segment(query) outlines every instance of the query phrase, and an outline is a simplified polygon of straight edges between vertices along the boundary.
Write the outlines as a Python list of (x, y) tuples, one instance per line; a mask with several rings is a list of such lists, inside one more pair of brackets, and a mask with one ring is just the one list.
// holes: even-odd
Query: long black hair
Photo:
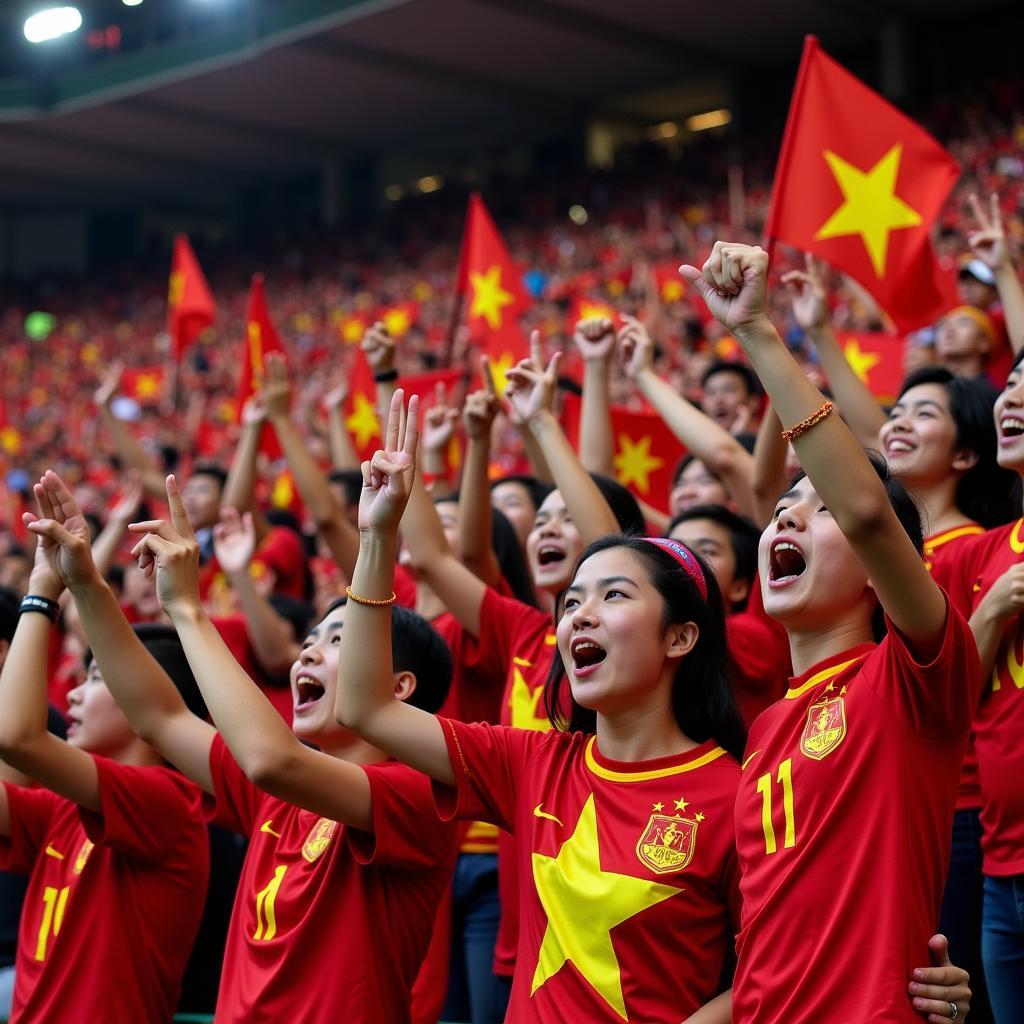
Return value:
[[(631, 550), (644, 565), (652, 584), (664, 600), (663, 630), (676, 623), (695, 622), (699, 632), (697, 643), (679, 665), (673, 684), (672, 705), (674, 717), (681, 730), (697, 744), (713, 739), (737, 759), (742, 757), (746, 736), (727, 673), (725, 619), (721, 595), (713, 571), (698, 555), (693, 555), (703, 570), (707, 586), (707, 602), (702, 598), (693, 580), (674, 558), (661, 548), (638, 536), (610, 535), (589, 544), (574, 568), (573, 578), (584, 562), (599, 552), (620, 547)], [(544, 699), (546, 712), (554, 727), (562, 731), (595, 733), (597, 713), (578, 704), (573, 697), (562, 659), (556, 655), (545, 688)]]
[(1018, 518), (1020, 506), (1020, 479), (1017, 474), (998, 465), (997, 456), (998, 439), (992, 411), (999, 391), (986, 380), (957, 377), (944, 367), (931, 366), (917, 369), (903, 381), (897, 402), (910, 389), (921, 385), (932, 384), (943, 387), (947, 394), (950, 414), (956, 428), (955, 447), (973, 452), (978, 461), (960, 477), (955, 494), (955, 503), (958, 510), (987, 529), (1006, 524)]

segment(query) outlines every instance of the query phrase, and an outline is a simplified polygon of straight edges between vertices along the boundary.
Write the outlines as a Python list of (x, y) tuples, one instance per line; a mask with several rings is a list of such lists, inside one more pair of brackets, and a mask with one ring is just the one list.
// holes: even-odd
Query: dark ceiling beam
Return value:
[[(657, 58), (693, 73), (731, 70), (736, 62), (735, 56), (714, 50), (664, 34), (647, 31), (625, 21), (612, 19), (577, 8), (568, 8), (543, 0), (469, 0), (477, 5), (501, 9), (518, 16), (549, 25), (621, 49), (630, 49), (649, 58)], [(685, 16), (685, 6), (679, 3), (680, 18)], [(628, 15), (628, 5), (624, 5), (624, 10)]]
[(471, 93), (514, 108), (535, 109), (545, 112), (553, 110), (576, 110), (587, 103), (583, 98), (563, 93), (556, 93), (481, 74), (436, 63), (419, 57), (348, 42), (333, 36), (311, 37), (296, 44), (302, 50), (332, 59), (416, 79), (461, 93)]

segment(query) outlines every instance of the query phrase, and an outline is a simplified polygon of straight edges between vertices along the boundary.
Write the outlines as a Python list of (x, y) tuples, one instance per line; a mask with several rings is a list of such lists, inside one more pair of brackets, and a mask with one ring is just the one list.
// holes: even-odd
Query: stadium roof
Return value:
[[(796, 64), (803, 31), (815, 31), (827, 47), (868, 41), (885, 17), (900, 13), (924, 20), (963, 14), (962, 4), (947, 0), (730, 1), (725, 17), (722, 5), (683, 4), (681, 0), (286, 0), (262, 0), (259, 19), (249, 24), (227, 21), (222, 28), (54, 72), (43, 94), (31, 76), (0, 81), (0, 201), (99, 202), (178, 197), (191, 203), (223, 201), (226, 188), (251, 180), (316, 171), (329, 155), (343, 159), (392, 152), (438, 152), (445, 146), (516, 141), (600, 113), (643, 119), (644, 106), (621, 102), (624, 97), (712, 79), (724, 80), (742, 63)], [(653, 103), (646, 121), (659, 115)]]

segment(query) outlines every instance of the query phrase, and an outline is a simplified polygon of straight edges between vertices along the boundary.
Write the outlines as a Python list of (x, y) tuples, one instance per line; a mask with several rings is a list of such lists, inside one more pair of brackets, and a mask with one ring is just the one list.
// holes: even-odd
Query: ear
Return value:
[(417, 685), (417, 681), (415, 675), (410, 671), (404, 670), (394, 675), (394, 691), (396, 699), (404, 702), (409, 700), (415, 690)]
[(668, 634), (669, 644), (665, 655), (670, 658), (682, 658), (689, 654), (695, 646), (699, 638), (699, 628), (693, 621), (684, 623), (670, 625)]
[(954, 458), (951, 467), (952, 471), (965, 472), (977, 465), (979, 458), (978, 453), (965, 449), (954, 453)]
[(749, 597), (752, 585), (752, 581), (741, 578), (735, 578), (724, 597), (728, 607), (734, 607), (742, 604)]

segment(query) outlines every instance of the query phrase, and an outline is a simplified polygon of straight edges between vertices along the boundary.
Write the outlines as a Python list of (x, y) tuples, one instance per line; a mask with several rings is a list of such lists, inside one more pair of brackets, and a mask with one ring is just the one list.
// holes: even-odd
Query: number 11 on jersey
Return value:
[[(785, 827), (783, 844), (784, 848), (792, 848), (795, 844), (794, 804), (792, 778), (792, 760), (788, 757), (778, 767), (775, 783), (782, 786), (783, 812)], [(762, 795), (762, 811), (761, 816), (765, 842), (766, 855), (777, 853), (777, 843), (773, 819), (772, 791), (773, 781), (769, 771), (758, 778), (757, 791)]]

